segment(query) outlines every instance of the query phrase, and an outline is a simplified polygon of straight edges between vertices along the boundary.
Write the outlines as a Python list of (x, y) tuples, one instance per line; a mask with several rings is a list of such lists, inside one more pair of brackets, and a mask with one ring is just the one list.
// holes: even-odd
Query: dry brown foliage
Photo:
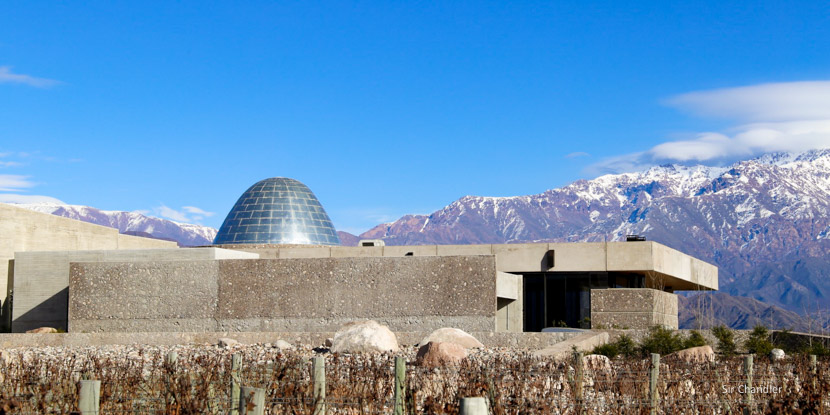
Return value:
[[(145, 413), (184, 414), (227, 413), (230, 404), (231, 354), (243, 353), (242, 386), (265, 388), (268, 414), (311, 414), (313, 410), (311, 364), (306, 353), (251, 346), (228, 349), (206, 346), (179, 349), (176, 364), (165, 363), (165, 350), (152, 347), (105, 353), (92, 349), (64, 349), (49, 353), (11, 349), (7, 359), (0, 359), (0, 413), (67, 414), (77, 410), (79, 380), (86, 378), (101, 380), (101, 411), (106, 414)], [(407, 413), (456, 414), (461, 397), (487, 396), (493, 414), (616, 414), (649, 413), (649, 360), (614, 360), (610, 369), (584, 370), (582, 401), (575, 401), (575, 372), (572, 363), (556, 363), (519, 352), (505, 353), (483, 351), (473, 353), (458, 366), (438, 368), (407, 367)], [(817, 375), (813, 376), (808, 358), (794, 357), (775, 362), (763, 358), (755, 361), (753, 386), (774, 387), (757, 391), (750, 402), (740, 388), (746, 383), (741, 356), (719, 359), (714, 363), (693, 364), (666, 360), (660, 366), (658, 414), (715, 414), (738, 413), (748, 405), (757, 413), (830, 413), (830, 380), (826, 376), (830, 360), (819, 361)], [(385, 354), (367, 355), (325, 354), (328, 414), (389, 414), (393, 410), (394, 356)], [(409, 351), (410, 364), (415, 360)]]

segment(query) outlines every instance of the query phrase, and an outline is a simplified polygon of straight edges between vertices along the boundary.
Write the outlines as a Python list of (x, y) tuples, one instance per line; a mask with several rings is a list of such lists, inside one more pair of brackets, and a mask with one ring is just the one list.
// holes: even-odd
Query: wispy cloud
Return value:
[(39, 88), (47, 88), (61, 84), (61, 82), (56, 80), (36, 77), (29, 75), (16, 73), (12, 72), (12, 67), (8, 66), (0, 66), (0, 83), (7, 83), (28, 85)]
[[(204, 218), (213, 216), (215, 212), (208, 212), (200, 208), (193, 206), (184, 206), (179, 210), (171, 208), (165, 205), (161, 205), (153, 209), (153, 213), (165, 218), (178, 222), (199, 224)], [(137, 211), (140, 213), (146, 214), (151, 213), (148, 211)]]
[(23, 189), (27, 189), (32, 187), (36, 184), (29, 180), (29, 176), (17, 175), (0, 175), (0, 191), (7, 192), (12, 192), (19, 191)]
[[(11, 160), (0, 160), (0, 167), (17, 167), (22, 166), (25, 164), (20, 162)], [(11, 152), (4, 152), (0, 153), (0, 159), (7, 159), (7, 158), (15, 156), (15, 154)]]
[(589, 157), (591, 156), (589, 153), (585, 152), (573, 152), (563, 156), (566, 158), (574, 158), (585, 157)]
[(65, 204), (64, 202), (56, 198), (48, 196), (40, 195), (28, 195), (5, 193), (0, 193), (0, 203), (24, 204), (45, 203), (50, 203)]
[(638, 170), (661, 163), (680, 162), (717, 165), (770, 152), (800, 152), (805, 150), (830, 147), (830, 81), (776, 83), (687, 93), (666, 99), (665, 104), (697, 116), (724, 118), (736, 121), (736, 125), (725, 131), (696, 133), (687, 139), (662, 143), (646, 151), (609, 158), (586, 168), (588, 174), (599, 174)]
[(741, 87), (691, 92), (668, 98), (663, 103), (699, 116), (739, 120), (747, 122), (778, 122), (802, 120), (830, 119), (830, 81), (770, 83)]

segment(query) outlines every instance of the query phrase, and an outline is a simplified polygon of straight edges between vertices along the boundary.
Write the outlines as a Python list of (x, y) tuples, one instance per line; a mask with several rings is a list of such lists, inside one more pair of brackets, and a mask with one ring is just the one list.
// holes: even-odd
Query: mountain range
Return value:
[[(509, 197), (464, 196), (430, 215), (406, 215), (393, 222), (379, 225), (357, 236), (338, 231), (344, 245), (356, 245), (359, 239), (383, 239), (387, 245), (610, 241), (623, 240), (628, 234), (638, 234), (719, 266), (720, 293), (681, 297), (681, 323), (687, 327), (703, 324), (722, 323), (738, 328), (750, 328), (755, 324), (802, 329), (830, 321), (825, 310), (830, 310), (830, 261), (827, 257), (830, 239), (830, 150), (814, 150), (800, 153), (775, 153), (721, 167), (670, 165), (657, 166), (641, 172), (605, 175), (532, 195)], [(177, 240), (183, 246), (211, 244), (216, 229), (174, 222), (130, 212), (103, 211), (83, 206), (39, 204), (22, 207), (118, 228), (122, 232), (142, 232), (158, 238)]]
[[(545, 242), (617, 241), (630, 234), (641, 235), (719, 266), (721, 292), (735, 297), (716, 295), (706, 299), (715, 320), (743, 329), (758, 323), (768, 323), (770, 315), (785, 316), (772, 321), (773, 325), (801, 328), (814, 322), (795, 320), (801, 315), (826, 322), (825, 311), (830, 309), (830, 281), (825, 276), (830, 270), (830, 260), (826, 259), (830, 241), (830, 150), (814, 150), (801, 153), (775, 153), (721, 167), (670, 165), (657, 166), (641, 172), (606, 175), (590, 180), (580, 180), (560, 188), (533, 195), (510, 197), (466, 196), (429, 215), (407, 215), (393, 222), (376, 226), (358, 237), (384, 239), (388, 245)], [(760, 313), (759, 305), (742, 297), (758, 300), (772, 307), (764, 318), (754, 317), (750, 313)], [(688, 306), (680, 317), (689, 324), (695, 320)]]
[(198, 246), (211, 244), (217, 232), (214, 228), (199, 225), (182, 223), (154, 217), (147, 216), (141, 213), (121, 211), (108, 211), (86, 206), (51, 203), (37, 203), (33, 204), (16, 204), (16, 206), (35, 211), (64, 217), (118, 229), (120, 233), (149, 237), (160, 239), (175, 241), (181, 246)]

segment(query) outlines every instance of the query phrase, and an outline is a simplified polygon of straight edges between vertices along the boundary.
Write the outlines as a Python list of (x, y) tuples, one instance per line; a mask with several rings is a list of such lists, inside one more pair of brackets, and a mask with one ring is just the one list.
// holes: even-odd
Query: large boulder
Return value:
[(367, 320), (348, 323), (341, 327), (336, 333), (332, 341), (331, 352), (342, 353), (377, 352), (395, 352), (399, 350), (398, 342), (394, 333), (386, 326), (372, 320)]
[(467, 350), (462, 346), (454, 343), (428, 342), (419, 348), (416, 358), (416, 364), (427, 367), (434, 367), (446, 365), (454, 365), (460, 363), (463, 359), (467, 357)]
[(538, 357), (542, 357), (551, 358), (558, 362), (573, 360), (573, 353), (574, 349), (584, 352), (592, 350), (598, 346), (609, 342), (609, 334), (606, 332), (591, 332), (589, 331), (570, 338), (566, 340), (556, 343), (541, 350), (537, 350), (533, 354)]
[(419, 342), (419, 345), (425, 345), (430, 342), (451, 343), (461, 346), (467, 349), (471, 348), (484, 347), (484, 345), (471, 335), (460, 329), (454, 328), (440, 328), (431, 333)]
[(676, 359), (691, 363), (715, 362), (715, 353), (710, 345), (704, 345), (704, 346), (694, 347), (675, 352), (666, 356), (666, 359)]
[(40, 334), (49, 333), (58, 333), (58, 330), (54, 328), (50, 327), (40, 327), (38, 328), (26, 331), (26, 333)]
[(594, 354), (584, 356), (583, 361), (584, 368), (591, 371), (598, 372), (612, 372), (612, 364), (611, 359), (606, 356), (602, 355)]
[(786, 356), (785, 352), (781, 349), (777, 348), (775, 348), (771, 350), (770, 355), (771, 360), (777, 360), (784, 359)]

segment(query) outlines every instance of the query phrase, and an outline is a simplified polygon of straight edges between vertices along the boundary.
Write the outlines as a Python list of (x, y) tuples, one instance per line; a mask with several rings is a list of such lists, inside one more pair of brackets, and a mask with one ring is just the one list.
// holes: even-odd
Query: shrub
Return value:
[(619, 355), (622, 355), (628, 357), (632, 357), (637, 355), (637, 347), (633, 340), (627, 335), (623, 334), (613, 342), (612, 342), (597, 346), (592, 350), (592, 354), (598, 354), (613, 358)]
[(622, 334), (615, 342), (616, 347), (619, 354), (628, 357), (633, 357), (637, 355), (637, 345), (628, 335)]
[(684, 344), (684, 348), (689, 348), (703, 346), (707, 344), (706, 340), (700, 332), (696, 330), (692, 330), (689, 334), (688, 338), (685, 339)]
[(830, 355), (830, 351), (821, 341), (817, 341), (812, 344), (809, 350), (809, 354), (820, 356), (826, 356)]
[(761, 356), (765, 356), (769, 354), (773, 348), (773, 345), (769, 338), (769, 332), (766, 327), (760, 325), (756, 325), (751, 333), (745, 343), (745, 347), (749, 353), (753, 353)]
[(669, 329), (658, 326), (654, 326), (649, 329), (649, 333), (642, 341), (640, 345), (641, 352), (645, 355), (652, 353), (657, 353), (663, 355), (669, 354), (684, 348), (684, 340), (681, 335)]
[(733, 356), (736, 352), (736, 345), (734, 341), (734, 334), (732, 330), (722, 325), (711, 328), (711, 332), (718, 341), (716, 347), (716, 351), (721, 354), (727, 356)]
[(616, 345), (613, 341), (612, 343), (608, 343), (596, 346), (592, 351), (592, 354), (604, 355), (605, 356), (614, 359), (619, 353)]

